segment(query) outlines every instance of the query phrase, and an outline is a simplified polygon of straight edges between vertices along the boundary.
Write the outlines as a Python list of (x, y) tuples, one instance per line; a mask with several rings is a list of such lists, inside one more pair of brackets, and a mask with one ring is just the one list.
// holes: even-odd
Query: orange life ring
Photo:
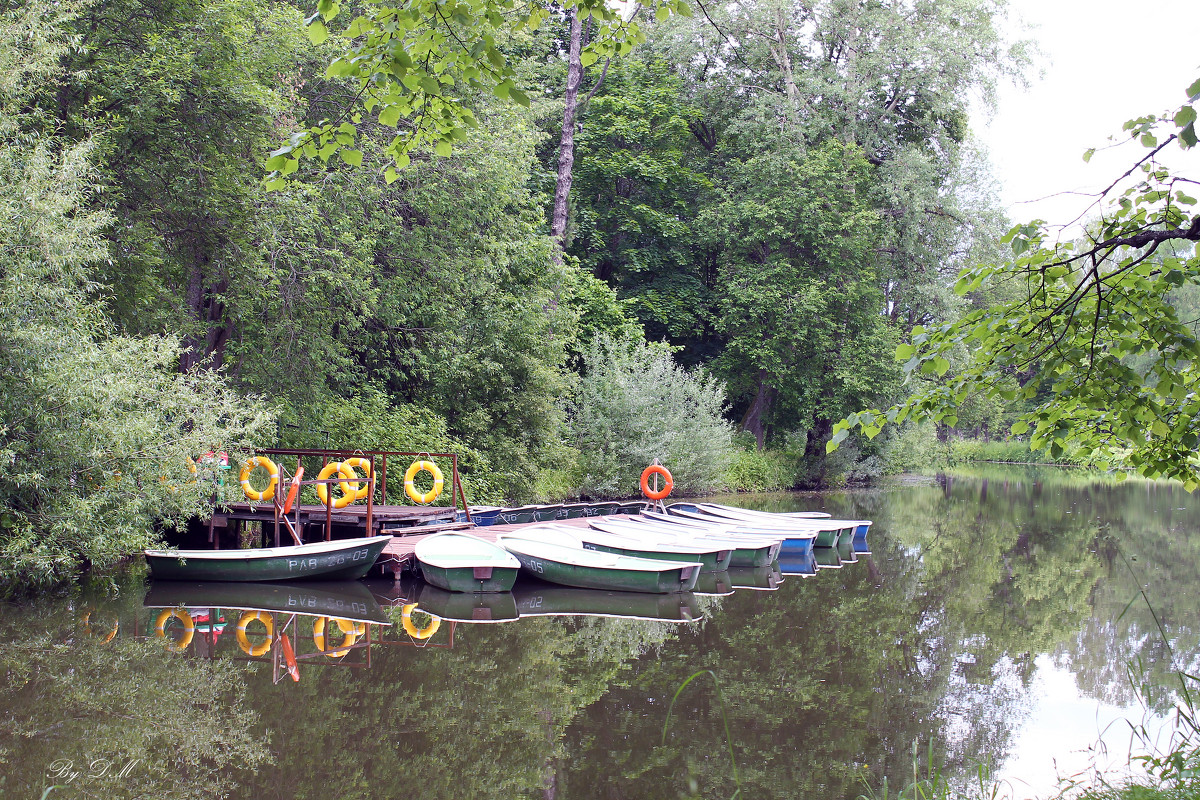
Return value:
[[(273, 500), (280, 476), (279, 468), (272, 460), (265, 456), (254, 456), (244, 462), (239, 475), (239, 482), (247, 498), (253, 501), (268, 501)], [(254, 489), (250, 484), (249, 477), (256, 466), (263, 466), (269, 473), (269, 482), (267, 488), (261, 492)]]
[[(259, 657), (265, 655), (271, 648), (274, 637), (274, 627), (273, 620), (269, 613), (264, 611), (247, 610), (240, 617), (236, 627), (236, 637), (238, 645), (246, 654), (252, 657)], [(251, 645), (248, 638), (247, 631), (248, 624), (256, 620), (262, 622), (266, 628), (266, 640), (257, 645)]]
[(371, 461), (364, 457), (356, 456), (343, 461), (342, 465), (354, 472), (355, 468), (364, 470), (365, 474), (365, 478), (363, 483), (353, 482), (349, 484), (355, 488), (355, 501), (366, 499), (370, 492), (371, 488), (371, 480), (373, 476), (373, 472)]
[[(662, 465), (655, 464), (647, 467), (641, 475), (640, 486), (643, 495), (652, 500), (660, 500), (666, 498), (671, 492), (673, 488), (673, 479), (671, 473)], [(662, 476), (666, 484), (657, 491), (651, 491), (649, 483), (650, 477), (656, 474)]]
[[(355, 484), (349, 483), (358, 477), (354, 471), (340, 462), (329, 462), (322, 469), (318, 475), (317, 481), (324, 481), (336, 472), (342, 480), (337, 484), (343, 492), (341, 496), (333, 500), (332, 504), (333, 508), (341, 509), (355, 501), (357, 495)], [(317, 483), (316, 490), (322, 505), (329, 502), (331, 484)]]
[(282, 508), (283, 514), (289, 513), (298, 496), (304, 472), (304, 469), (301, 465), (297, 470), (291, 481), (289, 490)]
[[(406, 472), (404, 487), (406, 495), (415, 502), (421, 504), (428, 504), (433, 502), (442, 492), (444, 485), (444, 476), (436, 464), (431, 461), (421, 460), (413, 463)], [(433, 477), (433, 485), (429, 492), (421, 493), (416, 487), (414, 481), (417, 474), (422, 471), (429, 471)]]
[(430, 618), (430, 622), (423, 628), (418, 628), (411, 618), (411, 613), (417, 609), (418, 603), (402, 605), (402, 624), (406, 633), (415, 639), (422, 640), (430, 638), (439, 630), (441, 619), (425, 612)]
[(167, 638), (166, 627), (167, 621), (173, 617), (179, 619), (183, 625), (183, 634), (179, 641), (166, 643), (167, 649), (176, 652), (181, 652), (185, 650), (192, 640), (195, 628), (193, 619), (187, 611), (179, 608), (173, 609), (163, 609), (155, 620), (155, 633), (158, 638)]
[[(313, 638), (316, 648), (326, 656), (332, 658), (342, 658), (349, 652), (349, 647), (355, 643), (361, 634), (359, 631), (361, 626), (363, 633), (366, 627), (346, 619), (321, 617), (315, 620), (313, 630)], [(335, 623), (343, 636), (343, 642), (335, 648), (331, 640), (328, 652), (325, 646), (325, 636), (327, 623)]]

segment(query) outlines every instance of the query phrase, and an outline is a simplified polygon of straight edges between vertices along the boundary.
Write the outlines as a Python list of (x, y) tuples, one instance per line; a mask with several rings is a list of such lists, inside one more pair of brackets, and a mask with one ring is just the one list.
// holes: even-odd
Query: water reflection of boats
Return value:
[(728, 573), (730, 583), (734, 589), (745, 589), (769, 591), (776, 590), (784, 578), (779, 562), (769, 567), (745, 568), (731, 568)]
[(818, 567), (815, 550), (811, 549), (802, 553), (796, 554), (781, 553), (778, 563), (781, 574), (786, 575), (796, 575), (804, 577), (809, 577), (815, 575)]
[(356, 581), (307, 582), (300, 584), (276, 583), (153, 581), (142, 603), (147, 608), (171, 608), (175, 607), (214, 608), (275, 612), (313, 616), (329, 616), (386, 625), (392, 624), (367, 588)]
[(445, 620), (470, 623), (487, 623), (512, 621), (518, 619), (516, 600), (511, 592), (497, 592), (475, 593), (451, 592), (426, 584), (419, 589), (417, 600), (419, 608), (429, 614)]
[(519, 582), (513, 591), (519, 616), (593, 616), (628, 619), (658, 620), (676, 622), (689, 622), (700, 618), (701, 614), (695, 595), (689, 592), (665, 594), (608, 591)]
[(732, 595), (735, 590), (727, 571), (701, 573), (692, 592), (697, 595), (712, 596), (725, 596)]
[(840, 569), (843, 565), (838, 551), (836, 547), (818, 547), (814, 549), (814, 556), (818, 569)]
[(836, 549), (842, 565), (857, 563), (858, 559), (853, 537), (843, 537), (839, 539)]

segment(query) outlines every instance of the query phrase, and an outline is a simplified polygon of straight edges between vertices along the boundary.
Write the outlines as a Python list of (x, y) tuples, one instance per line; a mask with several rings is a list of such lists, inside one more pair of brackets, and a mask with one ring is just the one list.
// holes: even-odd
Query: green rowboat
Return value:
[(549, 543), (535, 539), (524, 538), (517, 534), (506, 534), (498, 538), (499, 543), (519, 560), (524, 571), (532, 576), (552, 583), (583, 588), (654, 593), (686, 592), (693, 590), (702, 566), (698, 563), (684, 563), (641, 558)]
[(414, 550), (426, 583), (447, 591), (472, 593), (489, 592), (507, 592), (511, 590), (521, 566), (517, 559), (496, 544), (466, 533), (448, 532), (427, 537), (416, 544)]
[(355, 580), (366, 575), (392, 537), (385, 536), (340, 540), (285, 547), (226, 550), (146, 550), (144, 554), (153, 578), (158, 580), (231, 581)]

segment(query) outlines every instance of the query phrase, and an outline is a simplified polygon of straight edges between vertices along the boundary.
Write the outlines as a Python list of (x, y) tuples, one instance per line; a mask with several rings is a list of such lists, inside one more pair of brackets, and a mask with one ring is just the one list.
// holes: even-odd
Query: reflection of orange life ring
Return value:
[[(671, 492), (673, 488), (673, 481), (671, 473), (663, 466), (655, 464), (646, 468), (641, 475), (640, 484), (642, 493), (648, 498), (652, 500), (660, 500), (666, 498)], [(649, 483), (650, 477), (656, 474), (662, 476), (665, 482), (664, 486), (657, 491), (651, 491)]]
[[(360, 634), (365, 632), (365, 626), (345, 619), (321, 617), (315, 621), (313, 629), (313, 637), (314, 643), (319, 651), (332, 658), (342, 658), (349, 652), (348, 647), (356, 642)], [(325, 633), (328, 622), (336, 623), (344, 638), (341, 644), (335, 648), (331, 645), (330, 650), (340, 650), (340, 652), (327, 652), (325, 645)]]
[(416, 639), (422, 640), (432, 637), (439, 629), (441, 620), (439, 618), (429, 614), (431, 621), (425, 628), (417, 628), (415, 624), (411, 620), (411, 613), (417, 609), (417, 603), (402, 605), (402, 624), (406, 633)]
[(292, 678), (294, 682), (299, 682), (299, 677), (298, 668), (294, 652), (287, 634), (281, 634), (280, 638), (286, 667), (288, 673)]
[[(421, 460), (413, 463), (406, 472), (404, 486), (406, 495), (416, 503), (425, 504), (433, 502), (442, 492), (444, 485), (444, 477), (437, 465), (430, 461)], [(432, 474), (434, 482), (430, 492), (422, 493), (415, 488), (414, 477), (423, 470), (427, 471)]]
[(176, 642), (166, 644), (167, 649), (179, 652), (185, 650), (192, 640), (194, 633), (194, 623), (190, 615), (182, 609), (164, 609), (157, 617), (155, 623), (155, 633), (157, 637), (166, 639), (165, 625), (172, 616), (178, 619), (183, 623), (183, 637)]
[[(272, 617), (266, 611), (254, 611), (248, 610), (240, 616), (236, 629), (236, 636), (239, 647), (249, 656), (258, 657), (266, 654), (272, 645), (274, 629)], [(257, 619), (265, 625), (267, 635), (265, 641), (258, 645), (252, 646), (248, 640), (247, 631), (247, 625)]]
[[(280, 475), (278, 466), (266, 456), (254, 456), (244, 462), (239, 475), (239, 482), (247, 498), (253, 501), (268, 501), (273, 500)], [(260, 493), (250, 485), (249, 476), (256, 466), (263, 466), (269, 472), (269, 482), (267, 488)]]
[(365, 474), (364, 483), (354, 482), (350, 484), (355, 489), (354, 498), (355, 501), (366, 499), (370, 492), (371, 485), (370, 481), (373, 476), (373, 472), (370, 460), (364, 457), (357, 456), (345, 460), (341, 463), (353, 473), (356, 468), (364, 470)]
[[(338, 509), (343, 508), (353, 502), (357, 496), (355, 484), (349, 482), (357, 478), (357, 474), (350, 468), (345, 466), (340, 462), (330, 462), (324, 466), (318, 475), (317, 481), (325, 481), (336, 472), (342, 480), (337, 484), (342, 492), (341, 496), (333, 500), (332, 507)], [(318, 483), (316, 487), (318, 496), (322, 504), (329, 504), (330, 490), (331, 484)]]
[[(89, 608), (81, 615), (80, 622), (85, 633), (92, 634), (90, 622), (90, 617), (93, 610)], [(119, 618), (115, 622), (111, 630), (105, 635), (98, 633), (95, 635), (99, 636), (103, 635), (102, 641), (106, 643), (110, 642), (116, 635), (119, 629)]]

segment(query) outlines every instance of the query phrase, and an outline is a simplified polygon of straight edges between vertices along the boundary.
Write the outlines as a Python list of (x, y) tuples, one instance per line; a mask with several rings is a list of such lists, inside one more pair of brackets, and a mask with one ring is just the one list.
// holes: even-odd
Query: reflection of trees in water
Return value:
[(40, 798), (45, 787), (59, 785), (52, 797), (128, 797), (185, 798), (226, 796), (229, 766), (261, 764), (267, 749), (249, 734), (253, 717), (247, 707), (244, 680), (248, 673), (242, 664), (196, 659), (164, 653), (162, 642), (119, 635), (104, 641), (117, 618), (127, 621), (140, 611), (141, 592), (135, 590), (118, 603), (95, 601), (87, 630), (80, 619), (93, 604), (78, 597), (46, 600), (4, 610), (0, 649), (0, 706), (3, 710), (0, 742), (0, 796)]

